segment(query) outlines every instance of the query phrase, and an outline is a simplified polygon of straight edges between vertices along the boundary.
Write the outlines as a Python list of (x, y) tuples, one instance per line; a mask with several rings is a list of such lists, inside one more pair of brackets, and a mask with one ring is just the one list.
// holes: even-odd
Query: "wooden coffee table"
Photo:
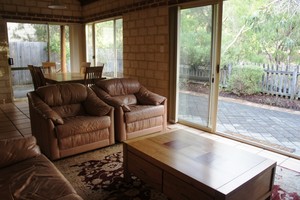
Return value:
[(275, 174), (276, 162), (265, 158), (198, 135), (184, 130), (178, 130), (170, 132), (132, 139), (124, 142), (124, 178), (129, 180), (132, 173), (153, 187), (167, 195), (170, 199), (175, 200), (193, 199), (202, 200), (220, 199), (243, 200), (270, 199)]

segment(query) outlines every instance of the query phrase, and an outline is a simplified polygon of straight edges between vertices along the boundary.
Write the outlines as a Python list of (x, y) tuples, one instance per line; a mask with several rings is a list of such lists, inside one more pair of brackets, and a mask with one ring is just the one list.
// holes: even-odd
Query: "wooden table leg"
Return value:
[(124, 176), (124, 180), (127, 182), (129, 182), (131, 178), (130, 175), (129, 170), (128, 172), (128, 168), (127, 161), (128, 163), (127, 148), (127, 144), (125, 143), (123, 143), (123, 162)]

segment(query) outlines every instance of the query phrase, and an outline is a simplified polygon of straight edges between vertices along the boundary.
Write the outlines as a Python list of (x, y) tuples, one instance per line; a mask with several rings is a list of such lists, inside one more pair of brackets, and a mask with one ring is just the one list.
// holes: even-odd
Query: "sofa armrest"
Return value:
[(109, 94), (100, 88), (95, 85), (94, 85), (91, 87), (92, 89), (99, 98), (100, 98), (106, 103), (114, 107), (115, 108), (120, 108), (120, 107), (126, 112), (130, 111), (130, 108), (126, 105), (120, 100), (110, 96)]
[(29, 137), (14, 139), (12, 139), (0, 140), (0, 158), (1, 156), (0, 163), (0, 168), (6, 167), (18, 162), (37, 156), (41, 154), (39, 147), (36, 145), (36, 141), (35, 137), (31, 136)]
[(39, 113), (43, 118), (47, 119), (51, 119), (53, 122), (53, 123), (57, 125), (64, 124), (64, 122), (61, 116), (57, 114), (54, 110), (39, 98), (34, 92), (31, 92), (27, 94), (29, 101), (32, 105), (32, 106), (38, 114)]
[(139, 91), (139, 92), (135, 94), (139, 103), (139, 104), (148, 105), (159, 105), (163, 103), (166, 99), (166, 98), (162, 96), (157, 94), (150, 91), (144, 87), (142, 86)]
[(89, 87), (88, 90), (88, 95), (86, 101), (83, 102), (83, 105), (87, 113), (91, 115), (98, 116), (102, 116), (107, 115), (112, 108), (112, 107), (106, 104), (106, 103), (96, 96), (96, 95)]

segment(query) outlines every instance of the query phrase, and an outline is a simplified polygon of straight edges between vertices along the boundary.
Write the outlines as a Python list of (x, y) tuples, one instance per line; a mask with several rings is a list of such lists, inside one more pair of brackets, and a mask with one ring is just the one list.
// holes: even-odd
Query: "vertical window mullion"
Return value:
[(117, 77), (117, 72), (118, 74), (117, 69), (117, 55), (116, 40), (116, 19), (114, 19), (113, 27), (114, 39), (114, 46), (113, 44), (114, 48), (113, 46), (114, 50), (113, 50), (114, 52), (114, 77)]
[(47, 51), (48, 54), (48, 58), (47, 60), (49, 63), (50, 59), (50, 31), (49, 24), (47, 24), (47, 46), (48, 52)]
[(96, 54), (97, 56), (96, 52), (97, 54), (96, 49), (96, 44), (95, 33), (95, 29), (96, 23), (93, 23), (92, 26), (92, 36), (93, 50), (93, 57), (92, 55), (93, 61), (93, 66), (96, 66), (97, 61)]

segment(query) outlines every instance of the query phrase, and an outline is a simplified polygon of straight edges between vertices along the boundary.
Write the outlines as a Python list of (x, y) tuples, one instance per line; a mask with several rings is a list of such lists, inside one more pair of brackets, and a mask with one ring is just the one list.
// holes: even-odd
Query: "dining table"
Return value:
[[(62, 83), (78, 83), (85, 84), (85, 78), (84, 80), (85, 75), (84, 73), (76, 72), (69, 72), (65, 73), (54, 73), (44, 74), (44, 77), (46, 82), (51, 84)], [(95, 82), (97, 80), (90, 79), (86, 81), (88, 82), (87, 83)], [(105, 79), (105, 77), (101, 78), (99, 79)], [(98, 81), (98, 78), (97, 79)]]

